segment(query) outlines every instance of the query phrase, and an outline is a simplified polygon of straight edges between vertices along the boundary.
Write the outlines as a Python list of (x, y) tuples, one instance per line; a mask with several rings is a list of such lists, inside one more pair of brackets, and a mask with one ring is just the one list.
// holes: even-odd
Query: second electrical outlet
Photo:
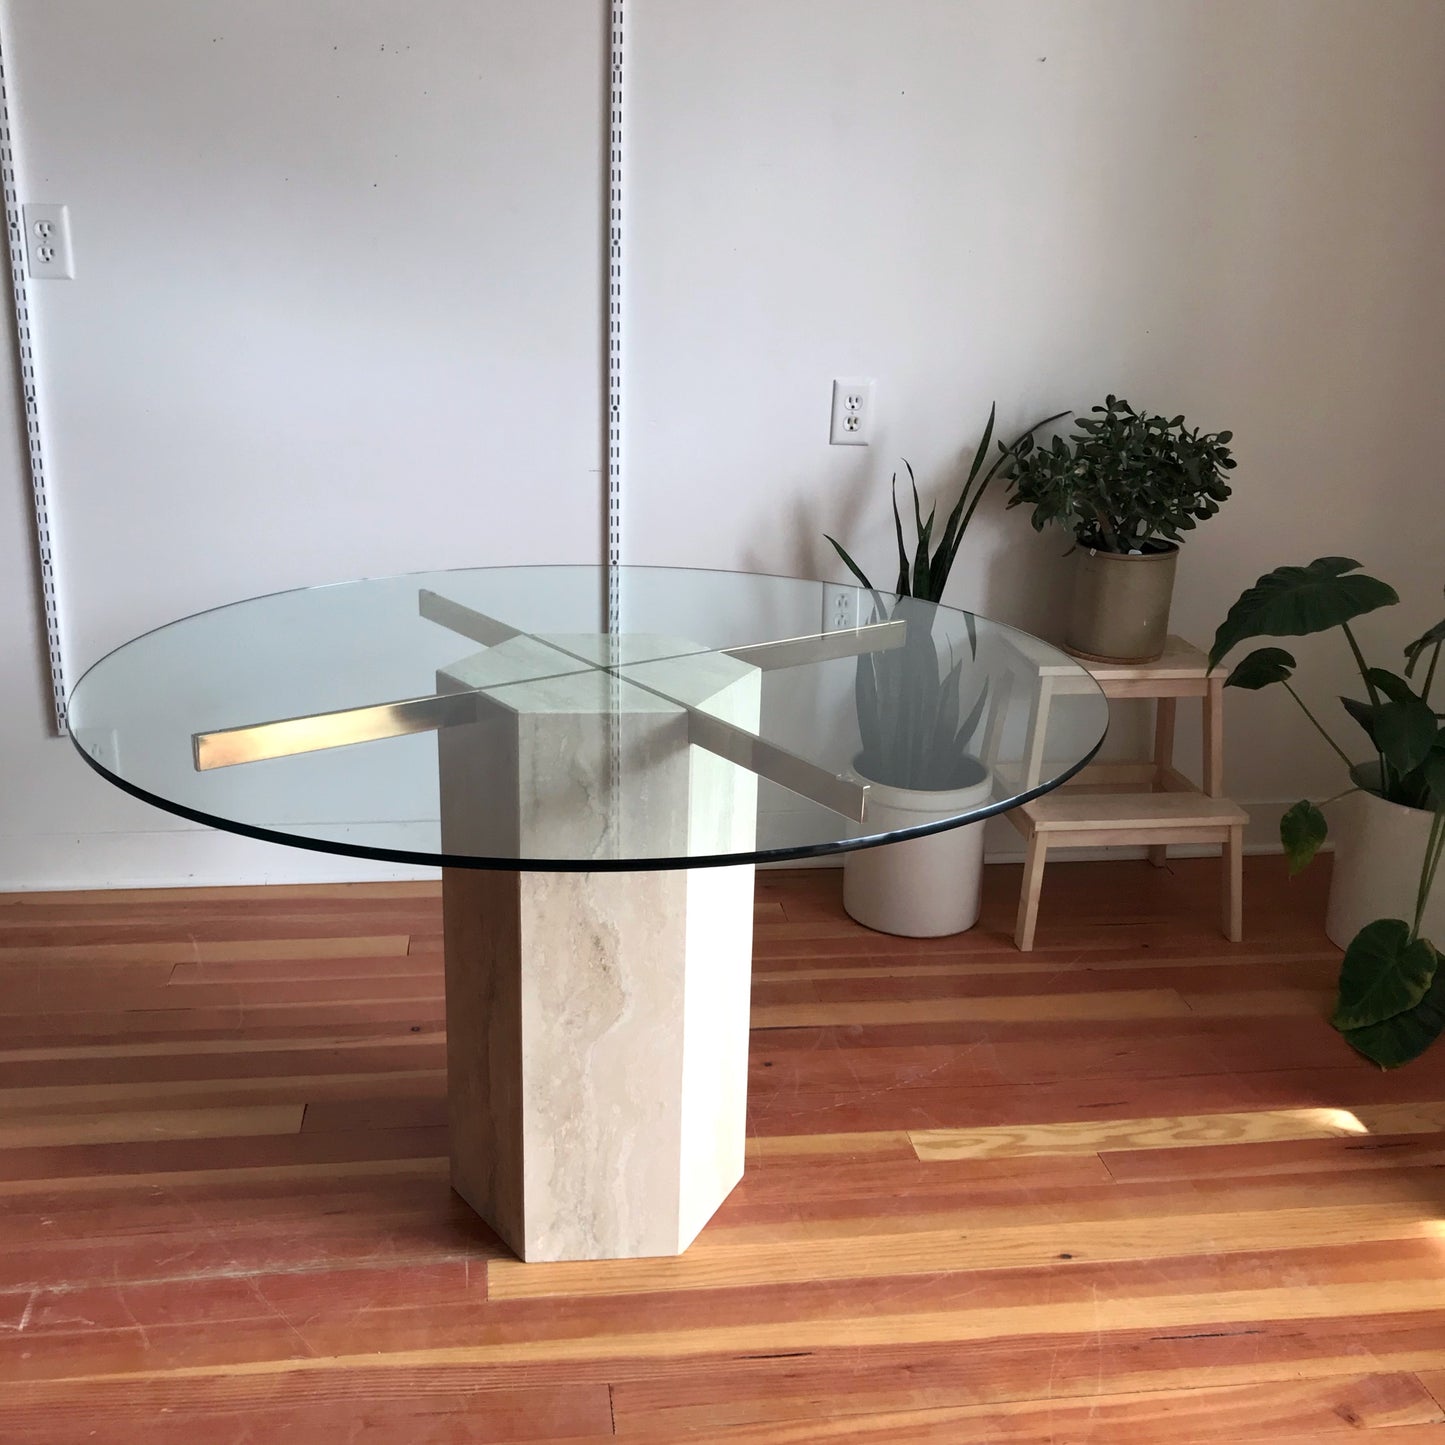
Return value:
[(833, 381), (830, 441), (833, 445), (870, 445), (873, 425), (874, 379), (837, 379)]

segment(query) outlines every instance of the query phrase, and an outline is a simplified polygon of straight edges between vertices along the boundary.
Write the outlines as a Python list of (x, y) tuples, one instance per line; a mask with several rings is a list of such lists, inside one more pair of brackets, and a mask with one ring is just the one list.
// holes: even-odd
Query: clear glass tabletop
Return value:
[(1108, 705), (1091, 677), (1071, 658), (1025, 633), (965, 612), (839, 584), (717, 571), (622, 567), (612, 585), (598, 567), (551, 566), (474, 569), (359, 581), (258, 597), (171, 623), (122, 646), (94, 665), (71, 691), (71, 737), (86, 760), (113, 783), (165, 810), (224, 829), (304, 848), (413, 863), (548, 870), (597, 870), (709, 865), (805, 857), (920, 835), (996, 814), (1058, 785), (1090, 760), (1106, 732)]

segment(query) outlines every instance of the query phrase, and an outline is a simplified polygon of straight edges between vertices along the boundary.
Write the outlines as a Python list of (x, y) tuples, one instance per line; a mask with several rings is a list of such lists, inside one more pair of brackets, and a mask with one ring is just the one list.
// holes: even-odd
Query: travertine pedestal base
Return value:
[(753, 868), (741, 867), (688, 873), (528, 874), (446, 870), (448, 1072), (453, 1186), (525, 1261), (674, 1255), (685, 1249), (743, 1174)]
[[(690, 870), (559, 872), (444, 871), (449, 1108), (453, 1186), (525, 1261), (674, 1255), (684, 1250), (743, 1174), (754, 868), (750, 865)], [(722, 655), (675, 659), (678, 643), (630, 637), (632, 652), (661, 658), (627, 670), (628, 681), (594, 671), (560, 675), (532, 638), (497, 646), (440, 676), (441, 688), (485, 688), (478, 722), (440, 734), (444, 847), (484, 855), (575, 857), (579, 819), (596, 832), (592, 857), (687, 856), (749, 851), (755, 827), (756, 777), (687, 742), (686, 704), (756, 730), (761, 695), (756, 669)]]

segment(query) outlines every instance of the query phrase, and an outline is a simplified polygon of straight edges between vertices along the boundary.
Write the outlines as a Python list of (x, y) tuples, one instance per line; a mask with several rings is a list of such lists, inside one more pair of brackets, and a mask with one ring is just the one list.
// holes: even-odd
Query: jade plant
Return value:
[[(1283, 566), (1259, 578), (1233, 605), (1218, 630), (1209, 656), (1212, 669), (1239, 643), (1251, 638), (1305, 636), (1338, 628), (1359, 673), (1365, 697), (1341, 698), (1346, 713), (1364, 733), (1370, 756), (1355, 763), (1291, 685), (1296, 659), (1281, 647), (1256, 648), (1235, 666), (1224, 684), (1253, 691), (1280, 683), (1344, 764), (1353, 785), (1338, 796), (1363, 789), (1393, 803), (1433, 814), (1419, 871), (1413, 919), (1378, 919), (1363, 927), (1346, 948), (1332, 1023), (1355, 1049), (1384, 1068), (1396, 1067), (1420, 1055), (1445, 1029), (1445, 976), (1439, 944), (1420, 935), (1424, 913), (1445, 849), (1445, 725), (1430, 698), (1445, 637), (1445, 619), (1405, 646), (1402, 674), (1368, 664), (1351, 624), (1358, 617), (1399, 601), (1394, 588), (1361, 572), (1353, 559), (1324, 556), (1303, 567)], [(1328, 835), (1325, 814), (1312, 802), (1302, 799), (1284, 813), (1279, 831), (1292, 876), (1308, 864)]]
[(1069, 531), (1081, 547), (1118, 554), (1158, 552), (1181, 542), (1181, 534), (1214, 515), (1232, 492), (1223, 475), (1236, 466), (1228, 447), (1232, 432), (1205, 433), (1186, 427), (1182, 414), (1169, 418), (1137, 412), (1128, 402), (1111, 395), (1088, 416), (1078, 416), (1071, 437), (1056, 435), (1048, 446), (1035, 448), (1031, 433), (1019, 444), (1008, 506), (1032, 505), (1031, 524), (1037, 532), (1054, 522)]

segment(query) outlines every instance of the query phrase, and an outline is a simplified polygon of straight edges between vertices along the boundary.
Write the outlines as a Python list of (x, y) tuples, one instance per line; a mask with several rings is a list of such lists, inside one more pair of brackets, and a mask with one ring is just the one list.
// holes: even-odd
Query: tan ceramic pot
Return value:
[(1140, 662), (1156, 660), (1165, 650), (1178, 550), (1172, 543), (1167, 551), (1136, 555), (1115, 554), (1080, 547), (1076, 553), (1073, 598), (1064, 644), (1067, 651), (1086, 660), (1110, 662)]

